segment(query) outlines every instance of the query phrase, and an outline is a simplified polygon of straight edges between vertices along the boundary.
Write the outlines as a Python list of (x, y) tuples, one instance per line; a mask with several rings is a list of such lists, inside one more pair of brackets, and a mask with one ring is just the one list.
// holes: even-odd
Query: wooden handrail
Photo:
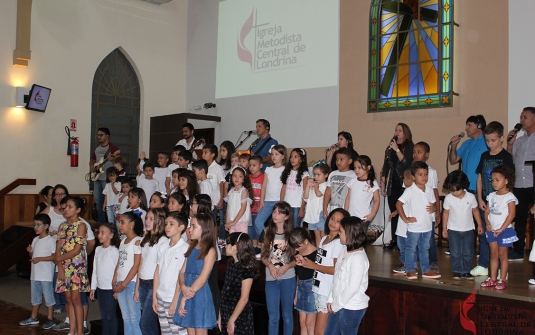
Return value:
[(2, 189), (0, 191), (0, 198), (1, 198), (19, 186), (24, 185), (36, 185), (36, 179), (17, 179)]

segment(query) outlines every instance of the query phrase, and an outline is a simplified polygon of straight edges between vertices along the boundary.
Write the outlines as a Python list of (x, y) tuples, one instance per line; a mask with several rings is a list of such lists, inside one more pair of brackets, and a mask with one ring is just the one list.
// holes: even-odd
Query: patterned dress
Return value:
[(72, 223), (65, 222), (59, 226), (58, 239), (60, 246), (60, 254), (62, 255), (74, 249), (77, 244), (82, 246), (80, 253), (73, 258), (61, 261), (65, 272), (65, 281), (63, 281), (58, 278), (56, 285), (56, 292), (59, 293), (66, 291), (72, 291), (77, 290), (81, 292), (90, 292), (90, 287), (87, 272), (87, 265), (85, 248), (87, 243), (86, 237), (80, 237), (77, 232), (79, 225), (86, 225), (83, 221), (79, 220), (79, 221)]
[[(242, 267), (240, 263), (236, 262), (228, 265), (223, 288), (221, 292), (221, 303), (220, 307), (221, 319), (221, 334), (227, 334), (227, 324), (241, 296), (242, 285), (242, 281), (249, 278), (254, 278), (254, 272), (250, 269)], [(250, 335), (254, 333), (254, 327), (253, 310), (249, 301), (247, 303), (243, 310), (235, 322), (235, 335)]]

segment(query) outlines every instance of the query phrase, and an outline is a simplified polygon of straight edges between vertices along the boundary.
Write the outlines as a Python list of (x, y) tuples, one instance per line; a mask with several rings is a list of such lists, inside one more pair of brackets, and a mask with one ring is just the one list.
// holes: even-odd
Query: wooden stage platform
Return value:
[[(535, 286), (527, 284), (528, 279), (532, 277), (532, 264), (526, 259), (522, 262), (510, 262), (508, 286), (506, 290), (482, 289), (478, 285), (487, 278), (481, 276), (472, 281), (464, 280), (453, 280), (449, 256), (445, 254), (446, 248), (438, 247), (440, 273), (443, 277), (439, 279), (427, 279), (409, 280), (402, 274), (396, 274), (391, 270), (399, 264), (399, 251), (387, 251), (377, 246), (370, 246), (367, 251), (370, 263), (369, 279), (370, 283), (367, 293), (371, 299), (359, 334), (496, 334), (535, 334)], [(477, 262), (474, 257), (474, 267)]]

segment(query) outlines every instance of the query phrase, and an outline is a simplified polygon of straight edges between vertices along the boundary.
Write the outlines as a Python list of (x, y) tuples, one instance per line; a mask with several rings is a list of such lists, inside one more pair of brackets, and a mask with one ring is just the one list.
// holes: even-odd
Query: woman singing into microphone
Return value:
[[(335, 152), (341, 148), (349, 148), (352, 152), (352, 156), (353, 162), (355, 162), (356, 158), (360, 155), (354, 150), (353, 145), (352, 135), (348, 132), (344, 131), (338, 132), (338, 142), (334, 144), (328, 149), (329, 151), (328, 155), (325, 162), (330, 162), (331, 171), (338, 170), (336, 163), (336, 157)], [(354, 170), (354, 163), (350, 163), (350, 170)]]
[[(394, 136), (389, 145), (385, 154), (385, 159), (381, 174), (381, 182), (380, 180), (381, 194), (388, 197), (388, 204), (391, 212), (396, 211), (396, 203), (398, 199), (403, 193), (403, 174), (406, 169), (410, 167), (413, 159), (413, 149), (414, 145), (412, 141), (412, 134), (410, 129), (406, 123), (398, 123), (395, 129)], [(397, 245), (395, 238), (395, 234), (399, 216), (396, 216), (391, 219), (391, 227), (392, 239), (386, 249), (393, 250)]]

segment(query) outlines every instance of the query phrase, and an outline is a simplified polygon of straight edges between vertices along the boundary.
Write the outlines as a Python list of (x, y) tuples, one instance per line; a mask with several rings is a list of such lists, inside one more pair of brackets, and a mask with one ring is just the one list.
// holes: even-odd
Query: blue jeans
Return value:
[[(405, 265), (406, 265), (405, 254), (406, 242), (407, 238), (405, 237), (397, 236), (397, 244), (400, 251), (400, 261)], [(416, 265), (418, 262), (418, 256), (416, 252), (415, 256), (415, 260), (414, 261)]]
[(261, 234), (265, 227), (264, 225), (272, 213), (273, 212), (273, 208), (277, 201), (265, 201), (264, 204), (264, 208), (260, 209), (255, 221), (254, 225), (257, 233), (259, 235)]
[(115, 217), (115, 213), (114, 208), (117, 206), (121, 206), (119, 205), (109, 205), (111, 206), (107, 206), (107, 211), (106, 213), (108, 222), (112, 223), (116, 223)]
[[(134, 300), (135, 281), (131, 281), (122, 292), (117, 294), (117, 298), (121, 311), (124, 323), (124, 334), (142, 335), (139, 325), (141, 317), (141, 308), (140, 303), (136, 303)], [(119, 285), (123, 282), (118, 282)]]
[(337, 312), (333, 314), (329, 314), (329, 316), (325, 331), (325, 334), (334, 335), (354, 335), (358, 334), (358, 329), (367, 309), (366, 308), (359, 310), (355, 310), (341, 309)]
[(301, 227), (301, 224), (302, 218), (300, 218), (298, 214), (299, 214), (300, 207), (292, 207), (294, 219), (294, 227)]
[(94, 195), (93, 193), (95, 204), (96, 202), (96, 207), (98, 215), (98, 224), (105, 223), (107, 219), (107, 215), (106, 214), (102, 209), (104, 200), (104, 196), (102, 193), (106, 185), (106, 180), (98, 180), (94, 182)]
[(413, 271), (417, 271), (415, 261), (416, 253), (418, 253), (418, 256), (422, 273), (424, 273), (430, 269), (429, 256), (429, 235), (433, 233), (431, 231), (420, 233), (407, 231), (407, 237), (405, 250), (406, 268), (406, 272)]
[(292, 335), (293, 331), (293, 303), (296, 290), (296, 281), (295, 276), (291, 278), (271, 281), (266, 281), (265, 291), (266, 297), (266, 303), (269, 317), (268, 324), (268, 335), (279, 335), (279, 328), (280, 308), (282, 305), (283, 331), (283, 335)]
[(406, 242), (406, 238), (401, 236), (397, 236), (397, 244), (400, 251), (400, 258), (401, 263), (406, 264), (405, 255)]
[(218, 210), (220, 219), (219, 227), (220, 225), (219, 235), (219, 239), (224, 240), (225, 240), (227, 235), (228, 235), (228, 232), (226, 231), (224, 226), (226, 222), (226, 216), (227, 204), (224, 200), (223, 203), (223, 208), (220, 210)]
[[(477, 265), (482, 266), (482, 267), (487, 268), (489, 267), (490, 257), (490, 250), (488, 242), (486, 238), (485, 231), (484, 233), (480, 235), (478, 233), (479, 243), (479, 254), (480, 254)], [(479, 210), (483, 227), (485, 228), (484, 212), (480, 208)]]
[(57, 283), (58, 272), (55, 271), (53, 277), (53, 289), (55, 302), (54, 309), (61, 309), (63, 312), (65, 309), (65, 302), (60, 299), (60, 294), (56, 293), (55, 291), (56, 281)]
[(113, 290), (104, 290), (97, 288), (97, 293), (98, 303), (100, 311), (102, 324), (102, 335), (117, 335), (118, 331), (118, 322), (116, 310), (117, 306), (117, 300), (113, 296)]
[(31, 302), (32, 306), (41, 305), (44, 295), (45, 304), (47, 307), (54, 306), (55, 302), (54, 293), (54, 287), (53, 289), (54, 284), (50, 281), (39, 281), (31, 280)]
[(139, 296), (140, 304), (142, 312), (140, 321), (139, 326), (143, 335), (159, 335), (159, 326), (158, 315), (153, 311), (152, 304), (153, 300), (152, 297), (153, 293), (153, 289), (152, 280), (150, 280), (150, 283), (144, 282), (146, 283), (140, 282), (139, 289)]
[(256, 217), (257, 217), (256, 215), (252, 215), (251, 217), (252, 221), (252, 226), (249, 226), (248, 229), (248, 233), (252, 241), (253, 240), (258, 240), (259, 238), (259, 234), (257, 234), (255, 226)]
[(464, 274), (464, 273), (470, 273), (474, 250), (474, 230), (466, 231), (457, 231), (448, 229), (448, 237), (450, 249), (450, 255), (452, 267), (452, 272)]
[(432, 263), (438, 263), (438, 256), (435, 238), (435, 222), (432, 223), (432, 228), (429, 243), (430, 241), (429, 254), (429, 262)]

